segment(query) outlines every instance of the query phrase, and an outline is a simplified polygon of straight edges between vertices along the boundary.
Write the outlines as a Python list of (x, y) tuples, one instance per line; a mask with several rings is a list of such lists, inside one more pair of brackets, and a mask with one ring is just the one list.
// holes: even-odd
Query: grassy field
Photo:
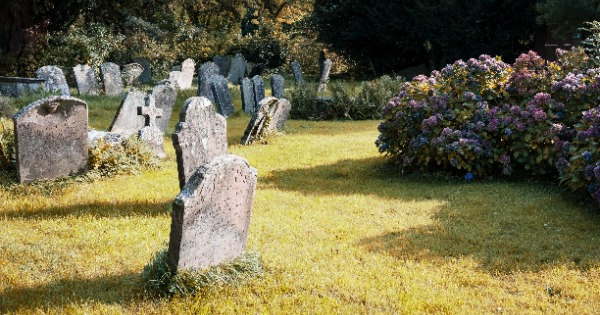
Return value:
[[(553, 183), (539, 182), (467, 181), (393, 174), (375, 148), (378, 121), (328, 122), (288, 121), (286, 134), (271, 139), (267, 145), (239, 146), (239, 141), (250, 117), (240, 114), (228, 119), (229, 152), (244, 157), (260, 172), (251, 224), (248, 249), (260, 254), (267, 270), (263, 277), (239, 286), (216, 287), (192, 297), (152, 298), (143, 293), (140, 273), (156, 252), (168, 246), (171, 202), (179, 191), (173, 146), (168, 138), (165, 145), (169, 157), (160, 169), (147, 171), (138, 176), (121, 176), (94, 182), (72, 181), (63, 184), (3, 185), (0, 190), (0, 313), (99, 314), (127, 313), (138, 314), (566, 314), (600, 314), (600, 210), (569, 195)], [(90, 99), (90, 125), (101, 130), (109, 127), (119, 100)], [(179, 96), (178, 106), (193, 92)]]

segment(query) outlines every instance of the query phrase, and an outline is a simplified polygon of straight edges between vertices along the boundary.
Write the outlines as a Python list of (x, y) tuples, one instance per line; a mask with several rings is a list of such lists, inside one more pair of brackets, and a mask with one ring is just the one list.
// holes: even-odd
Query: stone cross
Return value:
[(162, 109), (155, 106), (155, 100), (151, 93), (146, 96), (146, 106), (139, 106), (140, 114), (146, 117), (146, 126), (139, 130), (138, 134), (141, 141), (142, 141), (148, 145), (152, 151), (154, 155), (160, 158), (165, 158), (166, 156), (164, 149), (164, 140), (162, 131), (156, 126), (156, 118), (161, 116), (164, 111)]
[(139, 111), (142, 116), (145, 116), (146, 123), (144, 125), (152, 127), (156, 126), (156, 118), (161, 117), (163, 113), (163, 109), (156, 107), (155, 100), (154, 96), (148, 95), (146, 98), (146, 106), (139, 106)]

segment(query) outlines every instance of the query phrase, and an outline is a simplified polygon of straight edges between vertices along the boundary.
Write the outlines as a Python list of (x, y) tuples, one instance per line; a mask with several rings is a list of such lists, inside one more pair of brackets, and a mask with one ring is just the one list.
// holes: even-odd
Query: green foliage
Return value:
[(325, 116), (325, 112), (317, 98), (317, 85), (310, 83), (306, 83), (300, 86), (296, 86), (291, 90), (290, 101), (292, 109), (290, 113), (291, 118), (298, 119), (320, 120)]
[(584, 25), (587, 26), (581, 29), (590, 34), (582, 43), (583, 48), (590, 58), (590, 60), (595, 67), (600, 66), (600, 21), (593, 21), (591, 22), (585, 22)]
[(14, 170), (16, 165), (14, 126), (12, 119), (7, 119), (0, 116), (0, 170)]
[(600, 1), (596, 0), (545, 0), (537, 2), (536, 8), (539, 14), (537, 18), (538, 23), (547, 25), (552, 30), (553, 34), (561, 39), (566, 40), (570, 39), (578, 33), (578, 29), (582, 27), (586, 21), (591, 21), (600, 19)]
[(95, 141), (89, 145), (89, 171), (87, 176), (92, 177), (96, 176), (105, 177), (121, 174), (139, 174), (142, 169), (151, 168), (155, 168), (159, 166), (159, 161), (154, 155), (148, 146), (146, 145), (134, 135), (122, 142), (116, 143), (111, 143), (101, 138)]
[(2, 96), (0, 93), (0, 117), (11, 118), (15, 113), (15, 111), (13, 103), (10, 97)]

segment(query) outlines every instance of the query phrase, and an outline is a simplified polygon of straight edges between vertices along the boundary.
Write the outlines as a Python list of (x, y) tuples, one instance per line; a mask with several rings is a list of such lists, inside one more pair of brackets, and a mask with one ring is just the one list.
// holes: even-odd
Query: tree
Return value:
[(567, 40), (572, 38), (577, 33), (579, 28), (583, 27), (584, 22), (589, 22), (600, 19), (600, 0), (547, 0), (537, 4), (537, 9), (539, 13), (537, 20), (540, 24), (544, 24), (550, 28), (555, 36), (563, 40)]

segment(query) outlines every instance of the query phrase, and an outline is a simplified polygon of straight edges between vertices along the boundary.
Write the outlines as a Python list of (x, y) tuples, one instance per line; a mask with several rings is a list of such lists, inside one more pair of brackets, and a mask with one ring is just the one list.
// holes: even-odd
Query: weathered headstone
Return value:
[(82, 173), (88, 170), (88, 108), (86, 103), (78, 99), (66, 96), (52, 96), (32, 103), (22, 109), (14, 116), (16, 157), (19, 182), (25, 183), (40, 179), (52, 179), (75, 173)]
[(181, 89), (179, 85), (180, 84), (179, 80), (180, 82), (181, 71), (171, 71), (167, 80), (168, 81), (172, 83), (177, 89)]
[(214, 102), (214, 97), (210, 85), (209, 81), (211, 77), (215, 75), (219, 75), (219, 67), (216, 63), (208, 61), (210, 62), (203, 63), (198, 70), (198, 96), (203, 96), (207, 98), (212, 102)]
[(320, 79), (318, 87), (318, 92), (321, 92), (325, 89), (326, 85), (329, 80), (329, 76), (332, 65), (332, 63), (331, 59), (325, 59), (322, 64), (321, 66), (321, 70)]
[(265, 97), (265, 89), (264, 82), (262, 78), (262, 77), (257, 75), (252, 78), (252, 80), (254, 91), (255, 104), (259, 104)]
[(213, 58), (213, 62), (218, 65), (219, 69), (219, 73), (220, 75), (225, 77), (228, 75), (231, 62), (231, 61), (230, 57), (226, 56), (216, 56)]
[(145, 104), (145, 99), (146, 95), (145, 93), (134, 88), (131, 88), (124, 96), (120, 106), (109, 130), (109, 131), (123, 134), (127, 136), (133, 135), (145, 126), (145, 119), (137, 113), (139, 113), (138, 107)]
[(147, 59), (142, 57), (138, 57), (133, 59), (133, 62), (139, 64), (143, 67), (143, 71), (138, 80), (142, 83), (148, 83), (152, 82), (152, 78), (151, 65), (150, 61)]
[(210, 79), (211, 89), (212, 90), (218, 112), (226, 118), (234, 113), (234, 109), (232, 100), (231, 95), (229, 89), (227, 85), (227, 79), (219, 75), (215, 75)]
[(63, 95), (70, 96), (70, 91), (63, 72), (62, 69), (56, 66), (43, 66), (36, 71), (37, 78), (45, 80), (44, 86), (47, 91), (55, 92), (59, 92)]
[(139, 64), (135, 63), (131, 63), (123, 66), (122, 73), (122, 78), (124, 81), (126, 85), (135, 85), (139, 83), (139, 79), (142, 74), (144, 70), (142, 66)]
[(272, 114), (271, 121), (268, 128), (271, 131), (283, 131), (291, 110), (291, 104), (288, 100), (284, 99), (279, 99), (276, 110)]
[(172, 84), (166, 83), (162, 84), (159, 84), (153, 87), (151, 91), (149, 92), (155, 100), (156, 107), (162, 109), (162, 116), (156, 120), (156, 124), (163, 134), (167, 131), (168, 127), (176, 100), (177, 96), (177, 91)]
[(257, 171), (243, 158), (233, 155), (225, 155), (217, 157), (207, 164), (200, 167), (173, 202), (172, 220), (168, 253), (168, 263), (171, 271), (175, 273), (184, 270), (200, 270), (232, 260), (244, 254), (246, 248), (250, 221), (257, 181)]
[(304, 79), (302, 70), (299, 62), (297, 61), (293, 61), (290, 65), (291, 68), (293, 73), (296, 84), (297, 85), (303, 85), (304, 83)]
[(90, 145), (96, 141), (102, 139), (107, 143), (119, 143), (125, 140), (126, 140), (126, 138), (123, 134), (104, 131), (94, 130), (89, 130), (88, 133), (88, 142)]
[(183, 61), (181, 68), (181, 72), (179, 76), (179, 88), (182, 89), (189, 89), (192, 87), (192, 83), (195, 70), (195, 63), (193, 59), (188, 58)]
[(146, 96), (146, 106), (139, 106), (138, 111), (145, 119), (145, 126), (139, 130), (139, 139), (148, 145), (156, 157), (165, 158), (166, 156), (164, 149), (164, 142), (163, 133), (156, 125), (157, 118), (162, 116), (163, 110), (156, 107), (155, 101), (153, 96), (150, 94)]
[(270, 94), (274, 97), (279, 98), (283, 98), (284, 96), (285, 81), (283, 77), (284, 76), (282, 76), (278, 74), (274, 74), (271, 78), (271, 87), (272, 93)]
[(177, 157), (180, 188), (183, 188), (185, 184), (198, 169), (201, 166), (209, 162), (218, 156), (225, 155), (227, 148), (227, 136), (226, 119), (221, 115), (215, 112), (214, 107), (210, 101), (204, 97), (192, 97), (185, 102), (180, 113), (180, 120), (173, 135), (173, 142), (176, 152)]
[(100, 66), (102, 82), (103, 82), (105, 94), (109, 96), (115, 96), (119, 95), (123, 93), (123, 85), (121, 75), (120, 68), (117, 64), (110, 62), (106, 62)]
[(232, 58), (231, 63), (231, 64), (228, 75), (229, 81), (234, 84), (239, 85), (244, 76), (246, 68), (246, 61), (242, 54), (238, 53)]
[(256, 106), (255, 98), (254, 93), (254, 87), (252, 82), (253, 81), (245, 77), (241, 82), (240, 88), (242, 101), (242, 109), (247, 113), (251, 115), (255, 112)]
[(241, 140), (241, 145), (246, 145), (251, 143), (258, 139), (263, 135), (277, 131), (282, 131), (284, 127), (291, 108), (289, 101), (282, 99), (278, 99), (274, 97), (266, 97), (259, 103), (258, 108), (248, 125)]
[(74, 67), (73, 68), (74, 75), (76, 80), (79, 95), (99, 95), (99, 86), (95, 71), (88, 65), (81, 65), (81, 64)]

